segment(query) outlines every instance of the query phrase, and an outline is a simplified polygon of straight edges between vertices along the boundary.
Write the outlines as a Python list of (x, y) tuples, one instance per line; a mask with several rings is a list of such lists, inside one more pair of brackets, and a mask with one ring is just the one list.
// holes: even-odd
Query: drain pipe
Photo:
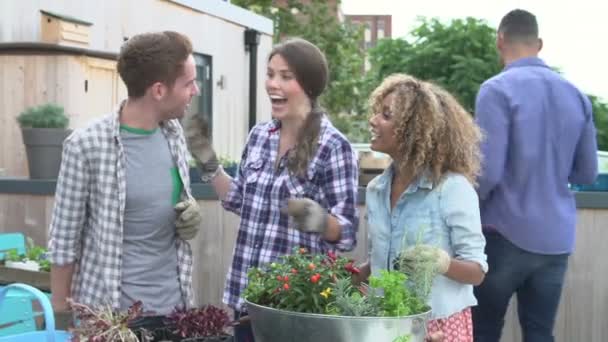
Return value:
[(256, 125), (257, 101), (257, 53), (260, 40), (260, 32), (249, 28), (245, 30), (244, 35), (245, 48), (249, 53), (249, 131)]

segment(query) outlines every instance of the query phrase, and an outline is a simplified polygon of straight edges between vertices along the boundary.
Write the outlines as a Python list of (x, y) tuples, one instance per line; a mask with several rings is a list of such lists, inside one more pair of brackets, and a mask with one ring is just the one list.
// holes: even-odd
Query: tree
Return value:
[(372, 67), (368, 75), (368, 85), (372, 89), (380, 83), (382, 79), (394, 72), (408, 73), (420, 79), (432, 81), (444, 87), (458, 98), (469, 111), (473, 110), (476, 95), (482, 82), (500, 71), (499, 59), (495, 46), (495, 30), (486, 24), (485, 21), (469, 17), (464, 19), (456, 19), (446, 24), (436, 19), (428, 19), (420, 18), (418, 26), (412, 30), (408, 39), (383, 40), (374, 48), (370, 50), (370, 63)]
[(589, 95), (592, 105), (594, 116), (594, 121), (597, 131), (597, 141), (599, 150), (608, 151), (608, 104), (597, 97), (592, 95)]
[(311, 0), (306, 3), (294, 0), (288, 0), (285, 6), (275, 6), (273, 0), (233, 0), (234, 4), (243, 7), (270, 18), (274, 23), (274, 41), (278, 42), (287, 37), (299, 37), (310, 41), (319, 47), (324, 53), (327, 59), (330, 72), (330, 82), (328, 88), (322, 97), (321, 102), (331, 115), (335, 116), (342, 113), (356, 113), (362, 110), (362, 101), (358, 98), (366, 95), (361, 92), (363, 83), (362, 77), (353, 77), (353, 75), (360, 75), (363, 68), (363, 55), (361, 43), (362, 37), (362, 29), (349, 24), (340, 22), (329, 7), (325, 0)]
[[(407, 73), (424, 80), (430, 80), (441, 85), (457, 97), (468, 110), (473, 114), (476, 95), (482, 82), (500, 72), (501, 68), (495, 46), (495, 29), (489, 26), (484, 21), (474, 18), (456, 19), (444, 24), (436, 19), (420, 18), (418, 26), (412, 30), (408, 39), (386, 39), (379, 42), (377, 46), (369, 51), (371, 69), (368, 73), (366, 93), (370, 92), (388, 75), (399, 72)], [(597, 130), (598, 147), (602, 150), (608, 150), (608, 104), (595, 96), (588, 95), (593, 105), (594, 119)]]

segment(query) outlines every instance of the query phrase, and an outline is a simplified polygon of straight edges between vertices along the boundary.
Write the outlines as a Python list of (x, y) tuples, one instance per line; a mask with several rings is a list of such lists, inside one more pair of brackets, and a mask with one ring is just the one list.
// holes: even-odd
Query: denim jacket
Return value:
[[(481, 228), (478, 198), (474, 188), (463, 175), (448, 172), (435, 186), (424, 174), (413, 182), (399, 198), (393, 210), (390, 207), (390, 196), (393, 171), (392, 165), (367, 185), (366, 200), (369, 234), (368, 238), (369, 248), (369, 256), (372, 275), (378, 275), (381, 269), (392, 269), (393, 261), (401, 250), (419, 243), (428, 244), (442, 248), (454, 259), (473, 261), (480, 264), (485, 273), (488, 268), (484, 251), (485, 241)], [(477, 303), (473, 293), (473, 286), (452, 280), (439, 274), (434, 280), (428, 304), (432, 307), (432, 319), (445, 318)]]

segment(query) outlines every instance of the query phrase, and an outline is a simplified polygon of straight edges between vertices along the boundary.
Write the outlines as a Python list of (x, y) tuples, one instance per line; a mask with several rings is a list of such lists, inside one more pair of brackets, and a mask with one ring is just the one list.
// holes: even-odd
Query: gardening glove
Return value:
[(440, 248), (425, 244), (421, 244), (405, 250), (399, 258), (399, 265), (396, 265), (399, 270), (410, 274), (419, 269), (422, 264), (429, 263), (433, 263), (435, 273), (440, 274), (445, 274), (448, 270), (451, 262), (451, 258), (446, 251)]
[(323, 234), (327, 228), (328, 220), (328, 214), (327, 210), (319, 205), (316, 201), (306, 198), (288, 199), (287, 208), (283, 208), (281, 211), (293, 217), (296, 229), (305, 232)]
[(212, 145), (210, 137), (209, 126), (205, 119), (200, 115), (196, 114), (186, 117), (184, 125), (184, 133), (189, 150), (197, 165), (201, 171), (201, 180), (204, 182), (209, 182), (216, 174), (219, 165), (217, 157)]
[(177, 218), (175, 222), (176, 230), (179, 237), (185, 240), (190, 240), (195, 237), (199, 229), (202, 218), (198, 204), (193, 198), (177, 203), (174, 208), (177, 212)]

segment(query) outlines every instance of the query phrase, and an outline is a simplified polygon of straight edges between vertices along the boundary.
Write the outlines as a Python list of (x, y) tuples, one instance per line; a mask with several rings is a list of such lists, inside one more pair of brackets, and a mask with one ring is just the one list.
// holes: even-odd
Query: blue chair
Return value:
[(22, 255), (26, 254), (26, 241), (25, 236), (21, 233), (2, 233), (0, 236), (0, 260), (4, 260), (5, 252), (10, 251), (8, 250), (16, 249), (19, 254)]
[(33, 331), (9, 335), (0, 337), (0, 342), (66, 342), (71, 340), (69, 332), (55, 330), (55, 323), (53, 310), (49, 298), (41, 291), (31, 286), (24, 284), (12, 284), (0, 289), (0, 312), (3, 310), (3, 306), (7, 304), (6, 300), (9, 290), (20, 290), (28, 293), (38, 300), (43, 310), (46, 328), (44, 331)]

